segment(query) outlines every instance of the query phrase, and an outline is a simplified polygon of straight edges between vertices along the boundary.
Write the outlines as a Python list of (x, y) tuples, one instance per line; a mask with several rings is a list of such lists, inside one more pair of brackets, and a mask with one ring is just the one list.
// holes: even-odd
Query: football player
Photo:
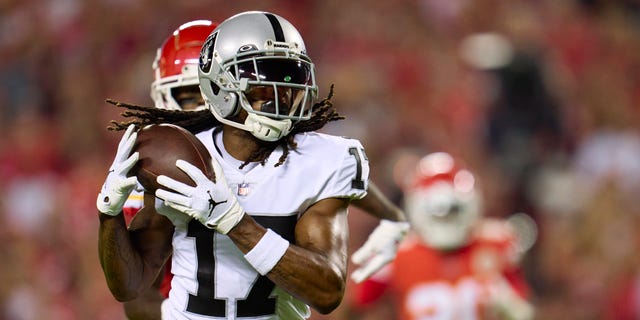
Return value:
[(412, 230), (400, 249), (395, 260), (356, 288), (354, 302), (359, 314), (370, 313), (374, 306), (381, 306), (380, 301), (387, 299), (392, 302), (395, 318), (403, 319), (533, 319), (533, 306), (527, 301), (528, 287), (521, 273), (519, 262), (524, 251), (517, 238), (513, 227), (505, 220), (483, 217), (480, 192), (473, 174), (447, 153), (439, 152), (427, 155), (419, 161), (412, 179), (404, 188), (405, 196), (405, 208)]
[[(268, 24), (274, 28), (272, 37), (277, 39), (259, 39), (263, 35), (258, 35), (256, 42), (250, 44), (256, 46), (256, 48), (250, 48), (238, 45), (238, 52), (224, 52), (225, 48), (221, 47), (211, 55), (219, 54), (231, 56), (235, 55), (239, 56), (243, 56), (243, 50), (253, 51), (265, 51), (263, 52), (253, 52), (260, 54), (272, 54), (275, 52), (276, 56), (283, 55), (279, 58), (270, 57), (265, 59), (259, 58), (251, 58), (251, 64), (240, 64), (232, 65), (233, 68), (246, 68), (253, 67), (253, 72), (266, 78), (273, 77), (270, 73), (274, 73), (277, 78), (283, 73), (285, 76), (281, 79), (267, 79), (268, 82), (264, 81), (258, 77), (252, 76), (256, 79), (251, 79), (252, 75), (242, 74), (242, 70), (235, 69), (235, 74), (231, 76), (237, 78), (232, 81), (244, 81), (257, 83), (252, 87), (247, 86), (230, 95), (228, 91), (223, 98), (219, 97), (220, 91), (216, 92), (210, 89), (208, 96), (210, 100), (218, 99), (216, 106), (222, 105), (222, 108), (212, 108), (213, 115), (219, 122), (229, 126), (221, 129), (221, 126), (216, 126), (217, 130), (208, 130), (206, 134), (201, 133), (198, 135), (203, 142), (207, 143), (211, 153), (214, 155), (220, 155), (219, 162), (226, 154), (226, 161), (233, 163), (240, 164), (236, 170), (246, 165), (252, 166), (244, 175), (248, 176), (250, 171), (259, 171), (254, 168), (258, 165), (250, 163), (253, 161), (239, 161), (234, 159), (236, 155), (227, 154), (226, 150), (228, 147), (222, 138), (227, 131), (234, 135), (238, 135), (238, 129), (250, 132), (253, 139), (257, 139), (263, 141), (277, 141), (285, 137), (293, 136), (284, 131), (292, 129), (281, 126), (284, 124), (290, 126), (292, 125), (292, 119), (305, 121), (304, 109), (309, 107), (316, 91), (312, 65), (304, 55), (302, 39), (296, 34), (295, 29), (282, 18), (272, 14), (251, 12), (237, 17), (241, 22), (227, 22), (228, 26), (213, 33), (214, 38), (220, 34), (221, 46), (229, 43), (237, 45), (237, 41), (232, 41), (233, 37), (239, 36), (239, 32), (243, 32), (243, 26), (256, 24), (256, 20), (260, 19), (262, 23), (268, 22)], [(365, 261), (366, 261), (362, 266), (355, 274), (362, 278), (366, 277), (392, 259), (395, 254), (395, 246), (404, 236), (408, 227), (407, 223), (403, 222), (404, 218), (401, 210), (395, 206), (378, 191), (374, 186), (370, 186), (368, 195), (361, 199), (357, 199), (363, 195), (362, 188), (366, 188), (367, 184), (367, 180), (364, 176), (367, 172), (366, 160), (361, 147), (357, 141), (348, 140), (342, 141), (337, 141), (325, 142), (320, 145), (338, 142), (342, 143), (346, 142), (350, 147), (346, 149), (347, 159), (356, 161), (346, 161), (347, 168), (343, 168), (344, 172), (336, 172), (337, 176), (328, 176), (329, 182), (343, 184), (345, 182), (331, 181), (339, 178), (350, 171), (353, 176), (351, 182), (351, 187), (340, 186), (341, 190), (335, 190), (331, 192), (343, 192), (350, 190), (351, 194), (347, 194), (341, 195), (337, 194), (329, 198), (336, 198), (338, 207), (332, 210), (342, 212), (340, 203), (345, 201), (340, 198), (354, 198), (357, 205), (383, 219), (378, 228), (372, 235), (361, 251), (362, 255), (374, 258)], [(193, 71), (198, 66), (191, 63), (193, 57), (195, 56), (192, 48), (198, 47), (202, 44), (202, 40), (197, 40), (206, 38), (210, 31), (202, 36), (208, 25), (213, 29), (211, 22), (191, 22), (180, 27), (163, 45), (159, 51), (154, 67), (156, 74), (156, 79), (152, 86), (152, 95), (157, 108), (162, 109), (178, 110), (181, 109), (188, 110), (185, 107), (185, 102), (192, 102), (193, 109), (198, 110), (203, 109), (201, 104), (197, 103), (201, 97), (199, 88), (193, 84)], [(160, 209), (160, 213), (165, 212), (177, 226), (184, 227), (186, 223), (189, 228), (204, 229), (199, 231), (200, 237), (196, 236), (195, 239), (217, 239), (216, 232), (221, 233), (213, 227), (215, 231), (197, 226), (190, 226), (194, 223), (184, 221), (184, 214), (176, 216), (176, 212), (183, 211), (193, 214), (196, 219), (198, 219), (197, 215), (192, 212), (193, 208), (188, 209), (187, 206), (174, 204), (173, 208), (178, 207), (178, 211), (169, 208), (162, 203), (147, 202)], [(245, 181), (237, 184), (236, 195), (230, 195), (234, 198), (238, 198), (235, 204), (229, 210), (241, 210), (233, 207), (243, 203), (244, 197), (247, 197), (249, 192), (253, 195), (252, 189), (257, 186), (258, 182), (250, 183)], [(236, 112), (243, 113), (242, 108), (247, 114), (241, 116), (246, 117), (244, 123), (227, 114), (226, 106), (224, 101), (230, 97), (244, 99), (244, 101), (237, 101)], [(151, 216), (147, 214), (144, 218), (136, 218), (131, 224), (129, 230), (135, 233), (145, 234), (142, 230), (148, 227), (152, 223)], [(283, 243), (292, 238), (290, 227), (282, 230), (280, 233), (267, 230), (267, 235), (271, 240), (275, 239), (279, 241), (282, 251)], [(255, 290), (269, 288), (269, 282), (272, 288), (273, 283), (259, 275), (258, 282), (252, 287), (250, 282), (256, 279), (255, 278), (244, 285), (244, 290), (249, 291), (256, 295)], [(263, 224), (269, 226), (270, 223), (275, 223), (274, 229), (283, 227), (278, 220), (285, 221), (290, 220), (287, 224), (291, 224), (292, 213), (287, 214), (277, 218), (278, 212), (266, 215), (270, 218)], [(121, 144), (122, 148), (121, 156), (127, 154), (126, 149), (131, 147), (126, 144), (136, 134), (128, 130), (123, 139)], [(248, 299), (235, 299), (239, 300), (238, 305), (223, 307), (227, 311), (233, 311), (237, 314), (241, 314), (247, 310), (240, 310), (239, 307), (245, 305)], [(194, 303), (206, 304), (210, 302), (216, 306), (218, 299), (212, 299), (208, 300), (206, 298), (189, 295), (189, 301), (195, 301)], [(205, 83), (206, 86), (217, 86), (217, 91), (220, 84), (227, 84), (223, 81), (229, 81), (229, 78), (217, 78), (213, 79), (209, 78), (210, 83)], [(135, 307), (142, 305), (143, 296), (135, 300), (127, 302), (127, 310), (132, 310)], [(269, 44), (269, 41), (277, 40), (278, 37), (290, 38), (295, 42), (289, 43), (277, 43)], [(143, 204), (132, 205), (130, 200), (127, 207), (132, 212), (136, 211)], [(248, 110), (257, 102), (252, 100), (262, 101), (259, 110)], [(222, 240), (214, 241), (226, 243), (227, 248), (232, 242), (229, 238), (223, 236)], [(337, 235), (338, 245), (337, 249), (342, 249), (344, 239)], [(280, 294), (278, 300), (286, 301), (290, 298), (287, 294)], [(245, 253), (247, 249), (247, 245), (243, 243), (241, 247), (239, 244), (236, 248)], [(281, 90), (284, 94), (293, 95), (289, 97), (282, 97), (284, 100), (277, 97)], [(166, 302), (167, 310), (172, 307), (170, 303), (184, 303), (184, 298), (179, 302)], [(135, 162), (135, 155), (131, 159), (126, 165), (124, 169), (128, 170), (131, 164), (130, 162)], [(286, 114), (278, 110), (280, 107), (292, 109)], [(271, 45), (289, 46), (286, 49), (279, 50)], [(213, 272), (214, 266), (211, 266), (211, 271), (202, 270), (196, 265), (198, 272)], [(327, 192), (324, 187), (316, 186), (318, 192)], [(157, 294), (151, 294), (153, 301), (160, 301)], [(275, 131), (282, 130), (276, 136), (269, 134), (271, 130)], [(210, 280), (212, 275), (206, 279), (193, 279), (197, 284), (202, 280)], [(242, 218), (245, 214), (238, 211), (236, 219)], [(164, 195), (168, 197), (182, 196), (177, 193)], [(187, 234), (178, 235), (178, 238), (189, 238), (188, 231)], [(260, 296), (269, 305), (272, 299)], [(267, 129), (255, 131), (256, 126), (260, 126)], [(284, 28), (286, 35), (278, 34), (282, 31), (277, 28)], [(240, 252), (235, 251), (235, 257), (229, 261), (237, 260), (237, 256)], [(290, 239), (285, 239), (276, 237), (284, 234)], [(280, 257), (286, 257), (286, 252), (280, 252)], [(134, 291), (139, 295), (141, 294), (139, 289), (135, 287)], [(305, 237), (318, 236), (322, 235), (316, 235), (303, 234)], [(183, 263), (194, 264), (194, 261), (183, 261)], [(213, 185), (208, 187), (219, 189), (221, 187)], [(267, 48), (258, 50), (258, 47), (263, 45)], [(99, 208), (103, 199), (98, 198)], [(334, 231), (344, 232), (340, 230), (325, 230), (325, 232)], [(203, 48), (203, 54), (207, 56), (206, 48)], [(260, 174), (252, 179), (260, 180)], [(335, 217), (328, 220), (340, 219), (337, 214)], [(304, 308), (298, 310), (298, 313), (304, 313)], [(185, 164), (182, 165), (187, 167), (185, 170), (193, 170)], [(200, 259), (201, 253), (196, 253), (196, 257)], [(175, 181), (168, 181), (169, 184), (175, 185)], [(184, 290), (185, 283), (180, 283), (182, 289)], [(292, 88), (285, 90), (278, 88), (278, 86), (286, 88)], [(192, 190), (182, 189), (189, 194)], [(196, 305), (191, 307), (196, 309), (201, 308)], [(311, 114), (309, 110), (306, 117), (310, 117)], [(248, 135), (240, 133), (244, 136), (245, 141)], [(260, 166), (266, 167), (264, 161)], [(288, 304), (299, 306), (299, 304), (292, 303)], [(292, 59), (295, 63), (287, 63)], [(327, 243), (326, 246), (333, 245), (333, 243)], [(211, 58), (215, 58), (220, 59), (219, 55)], [(209, 101), (209, 106), (215, 105)], [(218, 144), (213, 139), (219, 139)], [(240, 220), (234, 221), (234, 223), (240, 223)], [(338, 280), (343, 275), (338, 274)], [(204, 223), (202, 216), (199, 220)], [(218, 69), (222, 65), (215, 65)], [(282, 68), (282, 71), (278, 71), (277, 68)], [(173, 262), (173, 266), (176, 267), (176, 262)], [(299, 215), (295, 215), (296, 221)], [(201, 38), (196, 35), (200, 33)], [(303, 78), (295, 78), (301, 76), (302, 74)], [(284, 84), (276, 83), (278, 82), (284, 82)], [(253, 127), (247, 125), (249, 122)], [(225, 252), (230, 249), (226, 249), (222, 252)], [(225, 267), (224, 263), (220, 268)], [(265, 41), (265, 43), (260, 43), (260, 41)], [(264, 71), (264, 75), (259, 73)], [(287, 76), (292, 77), (287, 80)], [(197, 171), (192, 173), (197, 175)], [(250, 206), (252, 201), (248, 201)], [(162, 230), (167, 230), (163, 226)], [(206, 313), (211, 311), (201, 311)], [(248, 80), (242, 80), (243, 77)], [(194, 118), (197, 118), (194, 112)], [(213, 138), (214, 135), (219, 138)], [(306, 203), (311, 200), (305, 200)], [(174, 237), (174, 246), (176, 241)], [(331, 267), (335, 269), (336, 265)], [(178, 312), (174, 310), (169, 312)], [(198, 32), (192, 31), (197, 29)], [(254, 198), (258, 197), (257, 193)], [(179, 63), (183, 63), (180, 67)], [(263, 188), (264, 191), (269, 190)], [(168, 199), (165, 203), (169, 203)], [(264, 209), (256, 209), (260, 211)], [(263, 243), (261, 239), (259, 243)], [(319, 141), (323, 139), (316, 139)], [(319, 248), (312, 248), (316, 250)], [(257, 301), (263, 301), (259, 299)]]

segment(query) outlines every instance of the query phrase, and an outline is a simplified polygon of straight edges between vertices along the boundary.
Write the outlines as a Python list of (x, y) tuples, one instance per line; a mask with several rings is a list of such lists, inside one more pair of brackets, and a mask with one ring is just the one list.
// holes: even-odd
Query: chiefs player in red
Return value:
[[(410, 221), (412, 230), (401, 246), (394, 261), (355, 289), (355, 311), (363, 315), (381, 314), (372, 310), (393, 304), (395, 319), (533, 319), (533, 307), (527, 300), (528, 287), (520, 272), (519, 263), (523, 251), (516, 238), (515, 229), (507, 220), (491, 219), (482, 216), (479, 191), (473, 174), (459, 165), (450, 154), (440, 152), (427, 155), (418, 162), (417, 170), (405, 188), (405, 211)], [(386, 298), (391, 304), (379, 303)]]
[[(151, 96), (156, 108), (173, 110), (198, 111), (206, 107), (198, 85), (198, 64), (201, 47), (211, 32), (216, 28), (217, 24), (208, 20), (194, 20), (181, 25), (167, 38), (159, 49), (153, 63), (154, 81), (151, 86)], [(369, 182), (368, 194), (362, 199), (351, 201), (354, 205), (380, 219), (380, 224), (374, 231), (367, 241), (358, 251), (358, 260), (353, 262), (360, 266), (352, 272), (352, 278), (357, 282), (364, 280), (394, 258), (398, 244), (405, 236), (409, 227), (403, 212), (381, 193), (373, 183)], [(161, 319), (160, 305), (168, 295), (171, 285), (171, 259), (165, 265), (163, 273), (159, 275), (155, 285), (136, 299), (124, 303), (125, 312), (129, 320), (142, 319)], [(145, 228), (147, 222), (142, 219), (134, 219), (136, 214), (143, 207), (143, 191), (141, 185), (128, 196), (123, 208), (123, 212), (130, 231)]]
[[(151, 97), (156, 108), (174, 110), (197, 111), (206, 107), (198, 86), (198, 61), (200, 50), (205, 39), (215, 28), (217, 24), (207, 20), (195, 20), (186, 23), (177, 28), (164, 42), (158, 50), (153, 64), (154, 80), (151, 86)], [(134, 300), (124, 303), (125, 313), (130, 320), (139, 319), (160, 319), (160, 304), (168, 296), (172, 275), (170, 270), (171, 260), (165, 264), (164, 272), (160, 274), (154, 286), (143, 295)], [(143, 205), (143, 193), (140, 189), (132, 192), (125, 204), (123, 212), (130, 231), (145, 227), (144, 222), (133, 219)]]

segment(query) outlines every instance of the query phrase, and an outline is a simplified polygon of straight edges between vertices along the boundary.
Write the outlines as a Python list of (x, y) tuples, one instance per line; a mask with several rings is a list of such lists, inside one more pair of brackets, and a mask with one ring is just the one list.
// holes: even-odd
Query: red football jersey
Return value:
[(393, 301), (398, 319), (483, 319), (485, 301), (489, 290), (496, 280), (506, 280), (516, 292), (522, 296), (526, 296), (528, 289), (518, 266), (519, 257), (513, 232), (501, 221), (484, 220), (476, 229), (470, 242), (465, 246), (454, 251), (440, 251), (427, 246), (417, 235), (409, 235), (401, 247), (395, 260), (374, 276), (356, 287), (355, 303), (358, 308), (362, 309), (377, 301), (386, 293)]

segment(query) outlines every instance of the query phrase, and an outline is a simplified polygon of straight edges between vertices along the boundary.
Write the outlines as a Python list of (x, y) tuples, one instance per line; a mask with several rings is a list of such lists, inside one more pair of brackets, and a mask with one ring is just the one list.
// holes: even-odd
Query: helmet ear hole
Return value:
[[(236, 115), (239, 112), (240, 108), (236, 98), (236, 94), (230, 92), (226, 92), (226, 96), (222, 98), (225, 102), (222, 108), (216, 107), (217, 112), (224, 118)], [(212, 93), (217, 97), (220, 93), (221, 89), (214, 81), (209, 81), (209, 85)], [(229, 110), (226, 113), (225, 110)]]
[(215, 83), (213, 81), (209, 81), (211, 86), (212, 91), (215, 95), (219, 95), (218, 94), (220, 90), (220, 87)]

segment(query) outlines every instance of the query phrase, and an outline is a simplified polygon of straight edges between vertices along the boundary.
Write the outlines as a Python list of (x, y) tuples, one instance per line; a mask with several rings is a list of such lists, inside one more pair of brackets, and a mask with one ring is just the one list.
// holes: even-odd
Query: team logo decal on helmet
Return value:
[(217, 33), (212, 33), (214, 34), (209, 35), (203, 45), (200, 54), (199, 61), (199, 65), (200, 71), (205, 73), (209, 72), (211, 68), (211, 64), (213, 53), (213, 46)]

